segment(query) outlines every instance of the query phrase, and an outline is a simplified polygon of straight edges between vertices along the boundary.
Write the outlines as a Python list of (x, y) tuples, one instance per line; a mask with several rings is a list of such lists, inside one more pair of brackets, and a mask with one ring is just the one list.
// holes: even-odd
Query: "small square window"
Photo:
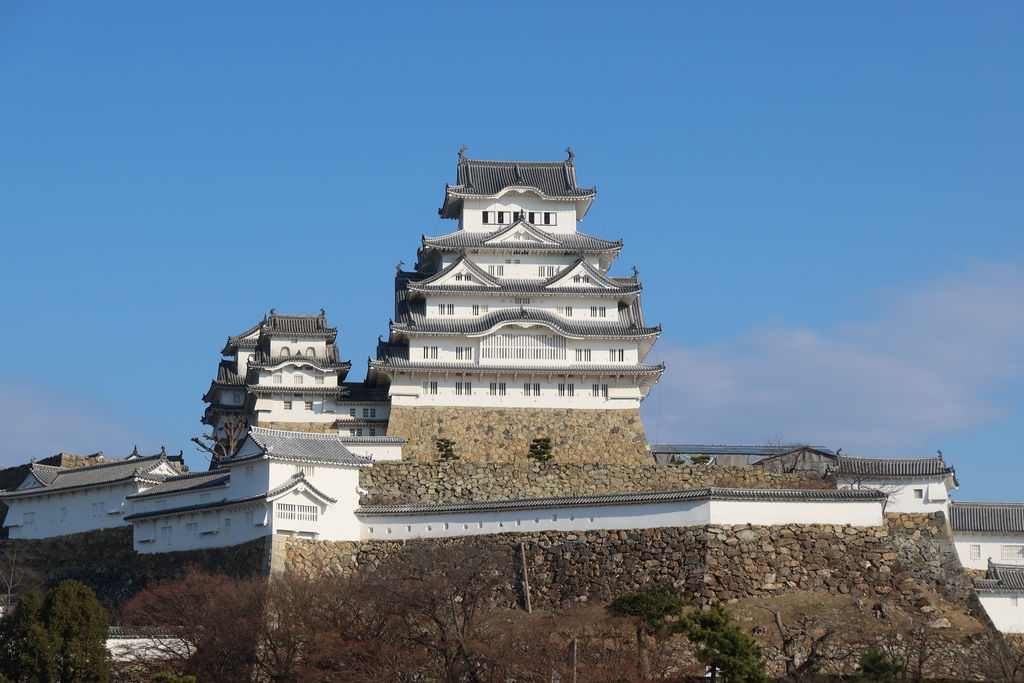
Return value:
[(970, 558), (976, 560), (981, 558), (981, 548), (980, 544), (972, 544), (970, 547)]
[(924, 495), (924, 490), (922, 489), (914, 489), (914, 498), (919, 499), (923, 499)]

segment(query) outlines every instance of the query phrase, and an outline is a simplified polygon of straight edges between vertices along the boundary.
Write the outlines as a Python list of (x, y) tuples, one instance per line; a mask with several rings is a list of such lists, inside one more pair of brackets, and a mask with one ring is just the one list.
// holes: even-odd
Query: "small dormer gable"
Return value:
[(619, 289), (621, 285), (618, 285), (596, 269), (581, 259), (574, 264), (566, 268), (543, 284), (548, 289), (572, 288), (576, 289), (583, 288), (592, 288), (596, 290), (610, 290)]
[(497, 232), (492, 236), (482, 241), (482, 246), (498, 246), (510, 243), (544, 246), (558, 246), (559, 242), (546, 233), (523, 220), (519, 220), (507, 228)]
[(44, 487), (46, 485), (38, 479), (35, 475), (30, 473), (14, 490), (24, 490), (40, 488)]
[(501, 288), (500, 282), (479, 267), (464, 255), (463, 255), (439, 273), (418, 283), (419, 286), (468, 287), (482, 287)]

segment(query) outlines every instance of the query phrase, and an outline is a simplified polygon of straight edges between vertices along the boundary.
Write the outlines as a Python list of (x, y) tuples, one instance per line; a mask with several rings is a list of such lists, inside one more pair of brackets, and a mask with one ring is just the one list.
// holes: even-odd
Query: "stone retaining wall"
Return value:
[(562, 462), (643, 463), (652, 462), (638, 409), (605, 410), (415, 406), (393, 406), (390, 413), (387, 434), (409, 439), (402, 456), (408, 460), (431, 461), (436, 453), (434, 438), (454, 439), (456, 452), (462, 460), (493, 462), (509, 462), (528, 461), (527, 454), (532, 439), (542, 437), (550, 438), (556, 459)]
[(89, 586), (107, 607), (121, 604), (152, 581), (177, 577), (193, 566), (202, 571), (238, 577), (246, 577), (265, 574), (269, 567), (269, 558), (264, 538), (231, 547), (153, 554), (137, 554), (132, 547), (132, 528), (127, 526), (45, 539), (8, 539), (0, 542), (0, 552), (11, 553), (18, 565), (31, 569), (45, 586), (51, 586), (65, 579), (75, 579)]
[(586, 495), (700, 488), (710, 486), (745, 488), (833, 488), (832, 481), (805, 475), (771, 473), (752, 467), (596, 464), (576, 464), (553, 461), (546, 463), (477, 463), (457, 461), (428, 463), (404, 462), (378, 462), (360, 472), (360, 485), (370, 493), (362, 499), (364, 504), (464, 502), (503, 499)]
[(931, 513), (889, 513), (885, 514), (886, 526), (892, 535), (891, 540), (902, 561), (919, 584), (937, 593), (952, 603), (960, 606), (991, 627), (990, 621), (975, 592), (971, 578), (961, 565), (945, 515), (941, 512)]
[[(887, 599), (908, 605), (921, 596), (918, 584), (902, 561), (886, 527), (852, 527), (832, 525), (783, 525), (777, 526), (726, 525), (716, 526), (611, 531), (516, 533), (453, 539), (327, 543), (297, 539), (287, 539), (283, 571), (315, 574), (324, 571), (340, 576), (374, 569), (412, 546), (458, 547), (469, 542), (494, 549), (506, 555), (510, 586), (518, 586), (518, 545), (524, 544), (533, 604), (546, 609), (557, 609), (584, 602), (604, 603), (623, 593), (672, 582), (697, 603), (730, 602), (745, 597), (775, 595), (799, 590)], [(510, 604), (519, 598), (508, 596)]]

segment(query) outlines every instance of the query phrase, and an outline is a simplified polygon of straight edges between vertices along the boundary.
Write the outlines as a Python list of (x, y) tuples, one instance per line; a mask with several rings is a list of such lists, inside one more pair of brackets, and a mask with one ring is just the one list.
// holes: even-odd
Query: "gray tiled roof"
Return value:
[(412, 332), (419, 334), (449, 335), (482, 334), (506, 322), (531, 322), (542, 323), (567, 336), (607, 338), (657, 336), (661, 330), (661, 326), (647, 327), (642, 325), (642, 320), (629, 321), (629, 318), (639, 318), (639, 307), (629, 306), (622, 312), (626, 314), (627, 321), (596, 322), (565, 319), (540, 309), (527, 307), (501, 309), (474, 319), (447, 319), (429, 318), (421, 313), (406, 310), (401, 320), (391, 323), (391, 331)]
[(230, 480), (230, 470), (226, 468), (216, 470), (190, 473), (166, 478), (164, 481), (144, 491), (126, 496), (130, 499), (141, 499), (175, 493), (226, 486)]
[(477, 160), (460, 157), (457, 169), (457, 185), (447, 186), (444, 204), (439, 210), (439, 215), (446, 218), (458, 218), (456, 198), (494, 196), (509, 187), (534, 187), (545, 197), (563, 199), (582, 199), (595, 197), (596, 188), (581, 188), (577, 185), (575, 169), (572, 158), (558, 162), (538, 162)]
[(329, 343), (334, 342), (338, 329), (327, 327), (325, 314), (321, 311), (320, 315), (289, 315), (277, 314), (273, 309), (258, 324), (239, 334), (229, 337), (221, 353), (228, 356), (241, 348), (255, 348), (264, 335), (279, 336), (292, 336), (306, 338), (326, 338)]
[(618, 505), (638, 503), (657, 503), (698, 500), (802, 501), (859, 500), (885, 500), (885, 494), (877, 490), (833, 489), (811, 490), (755, 489), (735, 489), (710, 487), (700, 489), (580, 496), (431, 504), (387, 505), (362, 506), (356, 510), (356, 514), (367, 515), (412, 515), (442, 513), (476, 512), (520, 509), (524, 510), (569, 507), (580, 507)]
[(32, 463), (30, 469), (31, 474), (37, 478), (43, 485), (50, 485), (63, 469), (57, 466), (44, 465), (36, 463)]
[(134, 521), (154, 517), (158, 517), (227, 507), (256, 502), (265, 501), (289, 490), (299, 485), (303, 485), (317, 496), (331, 503), (338, 502), (332, 497), (327, 495), (306, 479), (304, 473), (296, 473), (289, 480), (265, 493), (241, 498), (224, 500), (130, 514), (124, 517), (124, 521)]
[(299, 353), (288, 356), (271, 356), (258, 351), (249, 361), (249, 369), (262, 369), (275, 367), (290, 362), (308, 364), (324, 371), (338, 369), (347, 370), (351, 368), (351, 362), (338, 360), (336, 347), (330, 345), (328, 357), (309, 357)]
[[(527, 294), (552, 296), (581, 295), (593, 297), (608, 296), (618, 297), (627, 294), (639, 293), (643, 286), (634, 278), (612, 278), (598, 271), (584, 262), (578, 261), (568, 266), (566, 271), (582, 264), (589, 276), (606, 287), (580, 286), (550, 286), (565, 276), (564, 271), (552, 277), (533, 279), (515, 279), (494, 277), (485, 273), (468, 258), (462, 257), (435, 275), (422, 279), (409, 279), (404, 286), (411, 291), (432, 293), (475, 294), (498, 296), (513, 294)], [(478, 274), (482, 284), (452, 284), (448, 283), (434, 284), (434, 283), (464, 263)]]
[[(362, 466), (371, 464), (371, 459), (364, 456), (357, 455), (348, 450), (338, 434), (300, 432), (254, 427), (250, 431), (249, 436), (266, 454), (278, 459), (289, 459), (302, 461), (331, 463)], [(221, 461), (226, 464), (246, 459), (234, 456)]]
[(278, 394), (285, 394), (284, 399), (289, 400), (293, 394), (300, 394), (304, 396), (340, 396), (344, 393), (339, 385), (304, 385), (266, 384), (258, 384), (246, 386), (248, 392), (255, 395)]
[(514, 372), (543, 374), (572, 375), (632, 376), (637, 375), (660, 375), (665, 369), (665, 364), (585, 364), (533, 365), (510, 365), (492, 366), (482, 365), (471, 362), (439, 362), (435, 361), (413, 362), (401, 357), (389, 357), (370, 361), (370, 367), (376, 369), (412, 370), (475, 373), (495, 373), (506, 374)]
[[(518, 221), (510, 226), (490, 232), (473, 232), (462, 230), (435, 237), (420, 236), (424, 248), (451, 251), (486, 248), (491, 250), (542, 251), (553, 251), (563, 253), (619, 252), (623, 246), (622, 240), (606, 240), (578, 232), (568, 233), (552, 233), (522, 221)], [(491, 240), (513, 229), (520, 224), (526, 225), (552, 243), (549, 244), (530, 241), (506, 241), (496, 244), (486, 244)]]
[[(695, 444), (651, 444), (648, 449), (653, 453), (707, 455), (745, 455), (768, 456), (783, 454), (804, 448), (803, 446), (776, 446), (754, 445), (717, 445)], [(807, 448), (834, 456), (834, 452), (827, 448), (816, 446), (808, 446)]]
[(147, 457), (126, 459), (103, 464), (77, 468), (62, 468), (49, 485), (20, 491), (0, 492), (0, 498), (8, 498), (43, 494), (100, 485), (129, 481), (138, 478), (153, 481), (163, 481), (164, 475), (151, 475), (151, 471), (168, 462), (167, 457), (161, 454)]
[(303, 337), (327, 337), (334, 338), (337, 332), (337, 328), (327, 327), (325, 314), (313, 315), (287, 315), (271, 313), (263, 324), (263, 332), (277, 336), (292, 335)]
[(836, 461), (836, 474), (854, 476), (903, 477), (940, 476), (954, 473), (954, 469), (946, 464), (942, 457), (922, 458), (870, 458), (839, 456)]
[(409, 441), (403, 437), (395, 436), (340, 436), (341, 441), (346, 444), (357, 445), (377, 444), (380, 445), (388, 444), (397, 445), (403, 445)]
[(955, 531), (1020, 533), (1024, 533), (1024, 503), (971, 502), (953, 501), (950, 506), (949, 512), (951, 528)]
[(340, 385), (342, 389), (342, 400), (346, 402), (357, 403), (389, 403), (389, 398), (387, 389), (378, 389), (367, 386), (365, 382), (353, 382), (351, 383), (343, 383)]
[(975, 589), (985, 592), (1011, 592), (1018, 593), (1024, 591), (1024, 566), (993, 563), (989, 561), (985, 579), (975, 579)]

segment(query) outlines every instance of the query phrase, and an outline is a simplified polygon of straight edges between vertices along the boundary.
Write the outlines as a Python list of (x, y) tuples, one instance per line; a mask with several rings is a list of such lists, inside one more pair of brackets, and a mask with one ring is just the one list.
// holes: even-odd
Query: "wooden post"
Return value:
[(571, 656), (572, 672), (572, 677), (571, 679), (572, 683), (577, 683), (577, 655), (578, 641), (573, 637), (572, 644)]
[(524, 594), (526, 611), (532, 614), (532, 609), (529, 584), (525, 551), (525, 544), (521, 542), (519, 546), (521, 563), (522, 579)]

